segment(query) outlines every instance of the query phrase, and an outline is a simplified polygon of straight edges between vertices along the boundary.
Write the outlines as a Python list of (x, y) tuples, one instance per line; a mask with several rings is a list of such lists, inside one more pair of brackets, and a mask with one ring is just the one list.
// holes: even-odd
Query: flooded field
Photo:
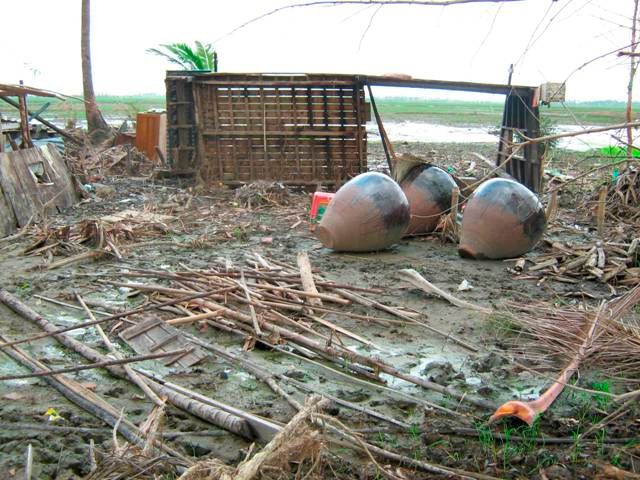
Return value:
[[(476, 143), (490, 143), (498, 145), (499, 136), (496, 127), (487, 125), (462, 127), (415, 121), (389, 121), (384, 123), (384, 129), (392, 142)], [(586, 151), (621, 144), (615, 137), (620, 138), (626, 134), (618, 131), (583, 134), (578, 137), (559, 139), (558, 148), (576, 151)], [(595, 126), (585, 125), (558, 125), (554, 127), (555, 133), (572, 133), (595, 128)], [(370, 141), (380, 141), (377, 125), (375, 122), (367, 122), (367, 131)]]

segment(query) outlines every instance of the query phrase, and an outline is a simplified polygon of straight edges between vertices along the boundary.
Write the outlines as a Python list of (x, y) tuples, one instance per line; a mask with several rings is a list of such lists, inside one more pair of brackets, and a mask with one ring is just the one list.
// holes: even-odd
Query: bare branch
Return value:
[(640, 52), (621, 51), (619, 51), (617, 55), (620, 56), (639, 57), (640, 57)]
[(343, 0), (339, 1), (335, 0), (319, 0), (317, 1), (311, 1), (292, 4), (276, 8), (251, 19), (232, 30), (222, 37), (216, 40), (217, 41), (229, 36), (251, 24), (270, 16), (283, 11), (303, 7), (326, 6), (361, 5), (404, 5), (427, 6), (448, 6), (464, 4), (481, 3), (496, 3), (521, 2), (525, 0)]

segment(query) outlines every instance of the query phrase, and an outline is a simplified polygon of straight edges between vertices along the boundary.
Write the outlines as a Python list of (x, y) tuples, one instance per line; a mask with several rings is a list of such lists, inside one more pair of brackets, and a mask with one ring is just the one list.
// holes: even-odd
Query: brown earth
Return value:
[[(455, 387), (497, 403), (519, 396), (536, 396), (548, 381), (515, 367), (488, 350), (502, 347), (503, 319), (461, 309), (411, 288), (396, 277), (398, 269), (412, 268), (437, 285), (466, 300), (499, 307), (506, 299), (521, 302), (543, 300), (560, 306), (576, 301), (565, 295), (581, 290), (606, 299), (611, 294), (607, 286), (588, 281), (581, 285), (520, 280), (508, 271), (513, 262), (461, 260), (454, 245), (433, 237), (405, 239), (387, 251), (378, 253), (339, 254), (321, 247), (310, 230), (307, 218), (310, 198), (307, 192), (292, 192), (285, 206), (268, 205), (250, 208), (240, 206), (233, 190), (213, 190), (195, 195), (187, 183), (114, 177), (103, 182), (114, 188), (114, 195), (90, 200), (47, 220), (52, 226), (68, 224), (129, 209), (147, 209), (179, 219), (170, 225), (175, 232), (159, 238), (183, 242), (207, 238), (202, 246), (148, 245), (126, 250), (124, 260), (104, 259), (44, 271), (44, 257), (21, 254), (32, 241), (29, 236), (9, 245), (0, 245), (0, 284), (58, 325), (66, 325), (84, 320), (82, 313), (38, 299), (34, 295), (67, 300), (77, 291), (87, 298), (101, 300), (120, 308), (141, 303), (143, 295), (129, 297), (131, 290), (97, 283), (96, 279), (116, 279), (124, 271), (135, 268), (170, 269), (205, 268), (223, 257), (241, 266), (246, 253), (257, 252), (266, 258), (295, 263), (297, 250), (308, 250), (312, 264), (329, 279), (342, 283), (384, 289), (377, 301), (418, 311), (423, 322), (487, 350), (476, 355), (420, 327), (401, 325), (390, 328), (330, 314), (327, 318), (372, 340), (379, 349), (354, 349), (383, 359), (402, 371)], [(367, 441), (410, 457), (503, 478), (592, 478), (603, 471), (599, 463), (612, 464), (628, 470), (638, 468), (638, 442), (615, 443), (617, 438), (638, 438), (640, 424), (636, 407), (587, 442), (577, 442), (578, 434), (615, 408), (603, 397), (568, 389), (534, 428), (511, 423), (488, 426), (485, 422), (491, 412), (477, 410), (386, 375), (387, 387), (461, 411), (459, 418), (444, 415), (408, 398), (404, 403), (378, 389), (368, 388), (320, 367), (277, 352), (257, 348), (243, 354), (272, 371), (283, 372), (313, 388), (378, 411), (412, 425), (408, 432), (339, 406), (329, 409), (353, 429), (363, 429)], [(31, 429), (17, 424), (105, 428), (104, 424), (64, 399), (41, 379), (0, 381), (0, 478), (21, 478), (27, 444), (34, 446), (35, 478), (78, 478), (89, 473), (88, 440), (95, 440), (99, 460), (110, 454), (111, 432), (69, 433)], [(292, 408), (250, 375), (213, 357), (186, 371), (162, 368), (151, 362), (144, 365), (171, 380), (218, 400), (285, 423), (294, 415)], [(243, 459), (250, 445), (237, 437), (168, 406), (164, 430), (184, 432), (215, 431), (204, 436), (185, 434), (167, 442), (195, 460), (213, 456), (233, 465)], [(137, 424), (147, 418), (151, 405), (136, 388), (99, 370), (86, 370), (69, 376), (90, 386)], [(396, 150), (422, 155), (435, 149), (436, 165), (468, 167), (471, 149), (490, 156), (493, 146), (398, 144)], [(367, 458), (339, 445), (331, 447), (338, 467), (326, 478), (379, 478)], [(49, 338), (29, 345), (28, 351), (54, 369), (84, 361)], [(0, 331), (11, 339), (39, 333), (38, 329), (0, 305)], [(191, 333), (240, 353), (243, 339), (223, 332), (184, 327)], [(582, 372), (577, 384), (591, 389), (593, 382), (607, 382), (615, 393), (623, 392), (615, 379), (601, 378), (597, 372)], [(4, 355), (0, 357), (0, 376), (27, 371)], [(384, 170), (384, 158), (379, 144), (370, 144), (371, 169)], [(95, 347), (100, 344), (96, 331), (78, 330), (73, 337)], [(49, 423), (45, 413), (51, 407), (63, 418)], [(426, 474), (404, 470), (405, 478), (432, 478)], [(456, 292), (461, 281), (467, 280), (474, 289)], [(541, 439), (559, 436), (557, 445)], [(354, 312), (371, 313), (352, 306)], [(539, 245), (530, 257), (544, 249)], [(476, 165), (475, 174), (485, 169)]]

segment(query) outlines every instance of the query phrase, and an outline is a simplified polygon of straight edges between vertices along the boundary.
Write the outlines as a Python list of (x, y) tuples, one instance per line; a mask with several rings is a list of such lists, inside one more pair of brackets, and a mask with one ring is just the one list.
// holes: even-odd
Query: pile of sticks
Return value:
[(277, 182), (271, 182), (260, 180), (242, 186), (235, 191), (235, 198), (241, 207), (251, 209), (255, 207), (266, 206), (283, 206), (289, 203), (290, 197), (288, 188), (281, 183)]
[(113, 138), (108, 138), (102, 144), (94, 145), (84, 132), (74, 130), (74, 137), (78, 138), (78, 145), (67, 142), (66, 147), (65, 159), (72, 172), (76, 176), (84, 183), (97, 181), (108, 175), (117, 175), (148, 174), (153, 171), (155, 163), (132, 145), (113, 145)]
[(615, 187), (609, 189), (606, 202), (607, 204), (606, 208), (608, 216), (617, 221), (623, 221), (629, 223), (636, 223), (640, 218), (640, 171), (636, 168), (630, 168), (619, 176), (616, 180)]
[(544, 239), (550, 248), (548, 253), (538, 256), (531, 265), (527, 267), (524, 259), (520, 259), (516, 264), (515, 271), (527, 273), (520, 278), (536, 278), (541, 283), (549, 279), (566, 283), (577, 284), (585, 280), (593, 280), (613, 286), (632, 287), (640, 283), (640, 237), (629, 243), (607, 242), (597, 241), (590, 244), (572, 245), (561, 242)]
[[(384, 350), (371, 340), (338, 324), (340, 317), (384, 326), (411, 325), (445, 337), (471, 350), (475, 349), (447, 333), (421, 322), (419, 313), (383, 304), (363, 295), (367, 293), (380, 294), (380, 290), (330, 282), (313, 272), (307, 254), (299, 252), (296, 266), (273, 260), (267, 260), (255, 253), (246, 255), (247, 266), (239, 268), (227, 261), (218, 268), (202, 270), (185, 269), (177, 272), (146, 270), (131, 270), (121, 273), (122, 277), (146, 277), (169, 280), (169, 285), (103, 280), (98, 282), (150, 293), (151, 301), (166, 303), (181, 297), (202, 293), (203, 297), (176, 303), (170, 309), (176, 316), (165, 321), (175, 326), (202, 322), (219, 330), (237, 334), (244, 339), (244, 349), (251, 349), (258, 342), (280, 351), (285, 344), (307, 358), (325, 360), (336, 364), (353, 374), (384, 383), (379, 374), (384, 373), (441, 394), (449, 400), (468, 402), (482, 409), (491, 409), (492, 403), (416, 376), (403, 373), (380, 358), (354, 352), (354, 343), (380, 351)], [(357, 313), (344, 307), (352, 303), (391, 314), (393, 318)]]
[[(98, 219), (86, 219), (71, 225), (55, 226), (44, 224), (36, 227), (31, 231), (32, 243), (22, 251), (24, 255), (40, 255), (44, 257), (48, 269), (60, 267), (76, 261), (108, 255), (123, 258), (122, 249), (141, 241), (152, 239), (166, 235), (175, 231), (171, 224), (174, 219), (166, 215), (160, 215), (150, 212), (131, 210), (126, 210), (121, 212)], [(55, 256), (70, 257), (63, 260), (54, 261)]]

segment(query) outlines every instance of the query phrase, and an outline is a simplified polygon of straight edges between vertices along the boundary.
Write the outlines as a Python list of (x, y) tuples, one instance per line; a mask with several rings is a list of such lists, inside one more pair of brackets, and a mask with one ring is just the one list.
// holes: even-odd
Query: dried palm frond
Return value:
[(290, 192), (282, 183), (276, 182), (271, 182), (259, 180), (259, 181), (244, 185), (236, 190), (235, 195), (236, 201), (244, 208), (250, 208), (268, 205), (275, 205), (280, 206), (288, 204)]
[[(509, 302), (505, 305), (510, 309), (509, 321), (515, 326), (516, 336), (505, 340), (516, 357), (523, 361), (534, 362), (544, 367), (552, 367), (572, 359), (583, 343), (585, 325), (589, 324), (597, 313), (597, 308), (587, 306), (556, 308), (547, 304), (527, 304)], [(581, 363), (581, 367), (597, 370), (609, 376), (624, 379), (629, 383), (638, 383), (640, 376), (640, 337), (638, 333), (638, 322), (636, 318), (625, 318), (625, 314), (640, 301), (640, 285), (636, 287), (623, 296), (605, 303), (599, 320)]]
[(112, 480), (130, 478), (146, 480), (155, 480), (159, 478), (175, 478), (177, 474), (176, 465), (180, 463), (177, 459), (164, 455), (159, 455), (154, 445), (159, 437), (164, 417), (164, 407), (155, 406), (140, 428), (144, 436), (144, 442), (141, 446), (128, 444), (119, 445), (114, 435), (113, 451), (103, 454), (101, 459), (97, 463), (97, 468), (84, 480)]

